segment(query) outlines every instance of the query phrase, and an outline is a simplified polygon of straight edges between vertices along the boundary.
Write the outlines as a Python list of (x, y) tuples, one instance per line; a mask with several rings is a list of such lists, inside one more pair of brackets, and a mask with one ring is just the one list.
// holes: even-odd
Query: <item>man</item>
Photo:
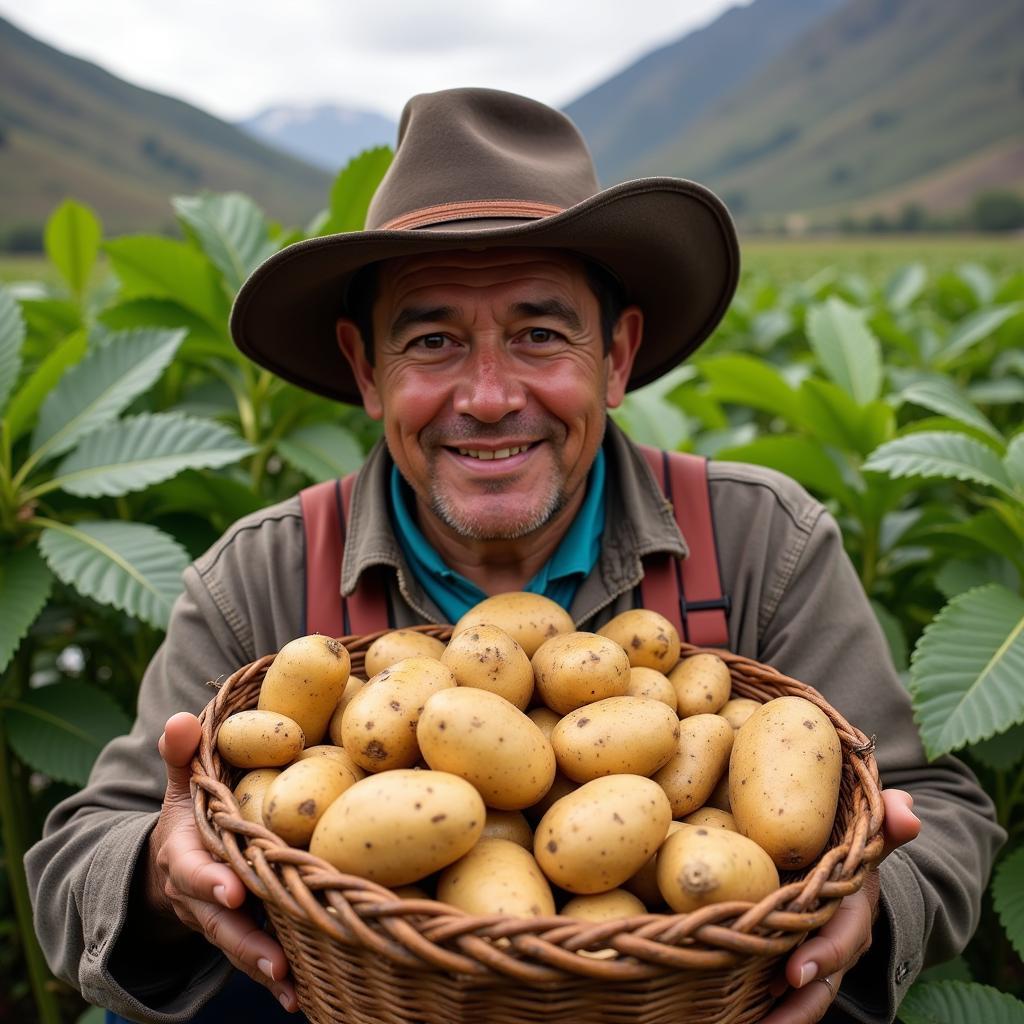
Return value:
[[(711, 192), (677, 179), (646, 179), (599, 191), (584, 143), (563, 115), (519, 96), (473, 88), (415, 97), (403, 113), (396, 159), (370, 206), (367, 231), (306, 241), (277, 254), (252, 275), (237, 299), (231, 323), (238, 346), (258, 362), (311, 391), (362, 404), (383, 423), (386, 443), (373, 450), (353, 490), (343, 564), (335, 567), (342, 595), (353, 595), (374, 579), (386, 589), (393, 625), (450, 621), (482, 595), (529, 587), (557, 596), (581, 629), (595, 628), (632, 604), (648, 554), (687, 555), (686, 542), (642, 456), (605, 417), (627, 391), (664, 373), (697, 347), (720, 320), (735, 287), (739, 256), (729, 216)], [(103, 752), (87, 789), (56, 809), (27, 861), (41, 939), (53, 967), (92, 1000), (140, 1020), (187, 1020), (237, 968), (268, 988), (289, 1011), (296, 1006), (283, 952), (242, 906), (245, 892), (231, 870), (206, 855), (193, 824), (187, 769), (199, 738), (195, 713), (210, 699), (205, 682), (301, 635), (305, 555), (300, 504), (296, 498), (243, 520), (189, 570), (164, 644), (144, 677), (135, 727)], [(817, 686), (853, 723), (878, 737), (877, 755), (887, 791), (886, 854), (917, 835), (912, 798), (925, 826), (920, 839), (889, 857), (823, 930), (791, 955), (780, 988), (792, 987), (766, 1021), (785, 1024), (822, 1019), (841, 988), (834, 1020), (886, 1021), (925, 960), (952, 956), (970, 936), (998, 835), (990, 804), (965, 768), (951, 758), (926, 766), (904, 692), (831, 517), (790, 480), (754, 467), (720, 464), (710, 470), (710, 490), (725, 588), (731, 593), (730, 648)]]

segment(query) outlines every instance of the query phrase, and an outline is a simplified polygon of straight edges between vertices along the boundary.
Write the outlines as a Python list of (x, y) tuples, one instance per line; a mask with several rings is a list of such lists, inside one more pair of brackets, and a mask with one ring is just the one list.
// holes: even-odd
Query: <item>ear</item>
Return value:
[(643, 313), (639, 306), (631, 305), (623, 310), (613, 330), (611, 347), (606, 358), (607, 375), (606, 380), (606, 404), (608, 408), (616, 408), (622, 403), (632, 369), (643, 336)]
[(367, 359), (362, 336), (354, 321), (343, 317), (336, 321), (336, 336), (340, 350), (351, 366), (355, 380), (362, 396), (364, 408), (370, 417), (378, 420), (382, 418), (383, 409), (379, 393), (376, 387), (374, 368)]

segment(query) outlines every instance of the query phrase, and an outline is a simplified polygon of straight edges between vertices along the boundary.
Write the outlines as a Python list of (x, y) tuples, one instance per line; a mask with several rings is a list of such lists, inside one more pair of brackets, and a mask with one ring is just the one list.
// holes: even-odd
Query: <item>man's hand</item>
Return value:
[[(795, 989), (777, 1005), (760, 1024), (812, 1024), (822, 1019), (840, 986), (843, 977), (869, 949), (880, 895), (877, 870), (871, 870), (859, 891), (843, 899), (830, 921), (790, 956), (776, 990), (779, 995), (789, 987)], [(908, 792), (890, 788), (881, 793), (885, 809), (883, 859), (896, 848), (916, 838), (922, 824), (912, 811), (913, 799)]]
[(149, 838), (145, 885), (147, 901), (161, 916), (167, 929), (177, 931), (178, 922), (202, 934), (211, 944), (219, 948), (234, 966), (269, 989), (290, 1013), (299, 1008), (292, 983), (286, 979), (289, 967), (282, 947), (240, 909), (246, 897), (245, 886), (230, 867), (213, 859), (205, 848), (195, 824), (192, 799), (189, 791), (190, 765), (200, 742), (201, 726), (196, 716), (183, 712), (170, 717), (158, 745), (167, 770), (167, 788), (159, 819)]

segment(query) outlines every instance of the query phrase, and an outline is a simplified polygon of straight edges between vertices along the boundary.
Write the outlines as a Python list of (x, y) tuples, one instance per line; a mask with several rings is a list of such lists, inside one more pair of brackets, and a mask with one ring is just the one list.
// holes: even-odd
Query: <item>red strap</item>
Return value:
[[(382, 572), (377, 568), (371, 568), (362, 573), (358, 587), (350, 598), (342, 598), (347, 612), (346, 630), (354, 635), (364, 635), (388, 629), (392, 625), (388, 609), (388, 603)], [(357, 474), (352, 472), (341, 480), (342, 517), (344, 522), (348, 522), (352, 494)]]
[(684, 640), (699, 646), (728, 647), (729, 640), (727, 614), (729, 601), (722, 591), (707, 474), (707, 460), (702, 457), (676, 452), (666, 453), (644, 446), (640, 447), (656, 478), (661, 481), (665, 495), (672, 503), (677, 524), (686, 539), (689, 553), (682, 562), (672, 557), (652, 558), (646, 566), (641, 588), (643, 606), (657, 610), (675, 624)]

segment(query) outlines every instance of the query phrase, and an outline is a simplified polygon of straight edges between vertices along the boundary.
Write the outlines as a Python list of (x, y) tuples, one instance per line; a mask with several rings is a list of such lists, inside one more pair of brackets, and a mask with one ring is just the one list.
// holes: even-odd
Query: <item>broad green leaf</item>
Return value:
[(894, 413), (886, 402), (879, 400), (859, 406), (848, 393), (832, 382), (809, 377), (802, 382), (798, 396), (800, 411), (797, 417), (812, 436), (825, 443), (830, 444), (844, 451), (866, 456), (879, 444), (891, 437), (894, 427)]
[(61, 454), (70, 449), (85, 435), (117, 417), (137, 396), (147, 390), (159, 377), (170, 363), (185, 334), (184, 330), (145, 329), (123, 333), (101, 347), (95, 348), (79, 363), (67, 371), (43, 403), (31, 444), (34, 460)]
[(45, 227), (44, 240), (45, 249), (52, 263), (57, 267), (72, 293), (80, 299), (85, 290), (94, 266), (102, 234), (100, 222), (90, 208), (73, 200), (67, 199), (51, 215)]
[(911, 662), (911, 690), (916, 717), (928, 757), (933, 758), (990, 736), (1024, 719), (1024, 688), (1019, 684), (1024, 675), (1024, 599), (996, 583), (963, 593), (951, 600), (925, 629), (914, 650)]
[(318, 231), (319, 235), (363, 230), (369, 203), (378, 185), (391, 164), (393, 153), (389, 147), (382, 146), (368, 149), (352, 158), (337, 176), (331, 190), (329, 215)]
[(921, 380), (905, 388), (898, 396), (900, 400), (922, 406), (940, 414), (973, 426), (999, 441), (1003, 440), (1002, 435), (989, 420), (953, 383), (948, 377), (933, 377), (926, 380)]
[(1008, 771), (1018, 764), (1024, 757), (1024, 724), (1018, 724), (990, 738), (971, 745), (969, 749), (971, 756), (994, 771)]
[(120, 420), (92, 432), (58, 466), (45, 489), (58, 488), (81, 497), (115, 496), (141, 490), (148, 486), (171, 478), (185, 469), (215, 468), (235, 462), (251, 453), (254, 449), (229, 429), (215, 422), (170, 414), (144, 414)]
[(905, 1024), (1024, 1024), (1024, 1003), (1005, 993), (986, 985), (953, 981), (917, 983), (912, 986), (898, 1010), (898, 1019)]
[(812, 440), (795, 435), (772, 435), (760, 437), (747, 445), (720, 450), (716, 457), (720, 459), (752, 463), (775, 469), (792, 477), (805, 487), (827, 497), (845, 498), (850, 491), (838, 467), (823, 446)]
[(982, 381), (968, 385), (967, 394), (970, 400), (978, 404), (987, 405), (1000, 405), (1024, 403), (1024, 381), (1011, 377), (1000, 380), (994, 380)]
[(717, 401), (732, 403), (757, 409), (782, 417), (788, 422), (794, 422), (793, 417), (799, 413), (797, 394), (786, 382), (779, 372), (762, 360), (743, 354), (728, 354), (705, 358), (699, 361), (698, 370), (709, 383), (708, 394)]
[(124, 300), (143, 298), (162, 298), (176, 301), (202, 318), (217, 331), (223, 332), (229, 313), (229, 301), (218, 271), (202, 252), (186, 243), (170, 239), (150, 236), (129, 236), (103, 243), (122, 286), (120, 296)]
[(899, 673), (907, 670), (909, 652), (906, 637), (902, 626), (897, 617), (893, 614), (878, 601), (871, 599), (870, 603), (888, 644), (893, 663)]
[(995, 295), (995, 282), (987, 269), (978, 263), (972, 262), (962, 264), (957, 271), (959, 278), (968, 285), (973, 292), (979, 304), (985, 305), (991, 303)]
[(1017, 560), (1019, 564), (1024, 564), (1024, 553), (1021, 549), (1021, 541), (1001, 518), (993, 510), (986, 510), (964, 521), (950, 524), (939, 524), (932, 528), (936, 533), (962, 537), (1009, 560)]
[(995, 909), (1011, 943), (1020, 958), (1024, 959), (1024, 847), (1019, 847), (1003, 859), (996, 872), (992, 887), (993, 904)]
[(11, 442), (17, 440), (30, 426), (41, 404), (69, 367), (76, 364), (84, 357), (88, 347), (87, 334), (83, 328), (75, 331), (54, 348), (22, 384), (12, 398), (6, 415)]
[(879, 342), (867, 326), (865, 313), (832, 295), (825, 303), (813, 306), (808, 310), (806, 328), (809, 342), (823, 368), (831, 379), (862, 405), (879, 397), (881, 388), (882, 370)]
[(999, 583), (1011, 590), (1018, 590), (1020, 583), (1019, 574), (1009, 562), (992, 553), (978, 558), (968, 559), (950, 559), (935, 573), (934, 580), (935, 586), (947, 600), (976, 587), (991, 583)]
[(21, 370), (21, 350), (25, 335), (25, 323), (16, 300), (8, 288), (0, 286), (0, 415), (4, 410), (8, 398), (16, 383)]
[(1012, 483), (997, 453), (984, 444), (964, 435), (946, 431), (935, 431), (910, 434), (883, 444), (872, 453), (864, 465), (864, 469), (886, 473), (894, 477), (921, 476), (973, 481), (1011, 493)]
[(226, 320), (217, 330), (205, 319), (177, 302), (169, 299), (134, 299), (119, 302), (105, 308), (98, 318), (101, 323), (115, 331), (146, 327), (160, 327), (167, 328), (182, 327), (188, 329), (188, 336), (182, 347), (181, 356), (195, 352), (199, 341), (211, 355), (217, 355), (239, 361), (244, 359), (228, 338)]
[(10, 743), (20, 759), (32, 768), (52, 778), (78, 786), (84, 786), (97, 755), (106, 743), (131, 729), (131, 721), (108, 694), (84, 683), (62, 682), (29, 691), (6, 711)]
[(262, 212), (250, 198), (238, 192), (220, 194), (205, 194), (194, 197), (174, 197), (172, 204), (177, 213), (194, 232), (206, 254), (221, 272), (230, 291), (237, 292), (251, 271), (276, 250), (276, 244), (270, 239), (268, 224)]
[(26, 298), (19, 296), (28, 338), (50, 344), (55, 344), (72, 332), (82, 327), (82, 316), (81, 309), (73, 303), (64, 299), (44, 298)]
[(969, 982), (973, 980), (970, 968), (962, 955), (953, 959), (924, 969), (917, 978), (919, 983), (951, 980), (956, 981)]
[(187, 552), (171, 537), (150, 525), (117, 521), (97, 521), (73, 524), (51, 524), (41, 534), (40, 547), (50, 567), (62, 581), (103, 604), (111, 605), (159, 628), (166, 629), (172, 604), (182, 590), (181, 575), (189, 561)]
[(210, 521), (219, 532), (223, 532), (232, 523), (263, 506), (260, 498), (251, 488), (224, 476), (193, 471), (186, 471), (170, 480), (146, 490), (145, 503), (148, 518), (183, 512), (199, 515)]
[(339, 426), (329, 423), (313, 423), (302, 427), (277, 442), (277, 451), (287, 461), (316, 482), (341, 477), (359, 468), (363, 460), (363, 452), (356, 438), (350, 432)]
[(937, 366), (943, 367), (949, 364), (976, 344), (988, 337), (1008, 320), (1022, 310), (1021, 303), (1008, 304), (980, 310), (965, 317), (957, 323), (935, 361)]
[(1019, 490), (1024, 494), (1024, 432), (1014, 437), (1008, 446), (1004, 461), (1005, 468), (1009, 477)]
[(927, 272), (925, 267), (922, 263), (918, 262), (907, 265), (900, 270), (891, 278), (886, 287), (886, 300), (889, 308), (895, 311), (902, 311), (908, 307), (920, 296), (927, 282)]
[(0, 562), (0, 674), (5, 670), (15, 652), (48, 598), (52, 583), (52, 575), (34, 546), (4, 553)]

